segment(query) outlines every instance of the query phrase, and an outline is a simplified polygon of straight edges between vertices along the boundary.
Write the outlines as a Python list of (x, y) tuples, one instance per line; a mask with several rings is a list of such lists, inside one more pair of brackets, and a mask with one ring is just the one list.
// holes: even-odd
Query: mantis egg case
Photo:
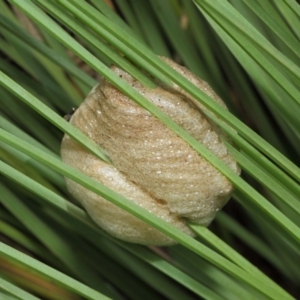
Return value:
[[(110, 159), (112, 164), (106, 163), (97, 158), (66, 135), (62, 141), (61, 150), (62, 160), (170, 223), (182, 231), (192, 236), (192, 232), (187, 225), (187, 221), (195, 222), (206, 226), (213, 220), (217, 211), (223, 207), (230, 197), (233, 190), (231, 182), (179, 137), (151, 114), (122, 93), (104, 78), (90, 93), (71, 118), (70, 122), (98, 144)], [(116, 67), (111, 67), (114, 72), (170, 117), (239, 175), (240, 169), (219, 137), (229, 140), (224, 133), (213, 123), (205, 118), (202, 112), (205, 108), (175, 85), (171, 88), (160, 85), (154, 89), (145, 87), (124, 71)], [(112, 235), (125, 241), (149, 245), (169, 245), (175, 243), (172, 239), (106, 200), (69, 179), (66, 179), (69, 191), (79, 200), (96, 223)], [(222, 101), (207, 84), (183, 67), (168, 59), (162, 59), (216, 101), (225, 107)]]

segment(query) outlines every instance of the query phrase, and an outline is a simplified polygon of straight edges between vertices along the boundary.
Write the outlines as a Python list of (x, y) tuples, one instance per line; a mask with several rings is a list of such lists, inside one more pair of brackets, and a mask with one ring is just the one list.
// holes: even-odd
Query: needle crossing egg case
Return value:
[[(104, 78), (90, 93), (71, 118), (70, 122), (99, 145), (110, 159), (112, 164), (104, 163), (65, 134), (61, 147), (62, 160), (161, 218), (187, 234), (193, 235), (186, 222), (192, 222), (208, 226), (217, 213), (229, 199), (233, 191), (231, 182), (164, 124), (121, 92)], [(230, 142), (228, 138), (219, 127), (205, 117), (203, 112), (206, 108), (177, 86), (167, 87), (160, 84), (154, 89), (145, 87), (126, 72), (116, 67), (111, 67), (114, 72), (181, 126), (198, 141), (211, 151), (236, 173), (240, 174), (240, 169), (220, 138)], [(125, 241), (148, 245), (169, 245), (175, 243), (172, 239), (120, 208), (71, 180), (66, 179), (68, 189), (73, 196), (79, 200), (96, 223), (110, 234)], [(216, 102), (225, 107), (224, 103), (205, 82), (198, 78), (185, 68), (166, 58), (160, 58), (194, 84)]]

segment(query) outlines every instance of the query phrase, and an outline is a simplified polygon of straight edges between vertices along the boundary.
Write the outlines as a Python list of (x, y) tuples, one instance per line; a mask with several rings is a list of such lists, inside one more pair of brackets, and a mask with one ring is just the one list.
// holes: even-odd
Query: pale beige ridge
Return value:
[[(233, 190), (233, 186), (223, 175), (197, 153), (186, 143), (151, 114), (124, 95), (107, 81), (103, 80), (90, 93), (71, 119), (71, 123), (100, 145), (112, 162), (110, 165), (98, 159), (67, 136), (63, 140), (61, 150), (62, 159), (66, 162), (148, 210), (190, 235), (194, 235), (186, 224), (186, 219), (207, 226), (213, 219), (216, 213), (228, 200)], [(206, 109), (175, 85), (171, 88), (161, 86), (154, 89), (146, 88), (127, 73), (116, 67), (112, 67), (113, 71), (125, 80), (140, 93), (157, 106), (195, 138), (209, 149), (235, 172), (239, 175), (240, 169), (218, 136), (226, 137), (218, 127), (207, 120), (200, 111)], [(72, 181), (67, 179), (67, 185), (70, 192), (80, 201), (97, 224), (114, 236), (129, 242), (154, 245), (166, 245), (174, 243), (170, 238), (99, 196)], [(222, 101), (205, 82), (194, 76), (191, 72), (168, 59), (163, 58), (169, 65), (184, 76), (217, 102), (226, 107)]]

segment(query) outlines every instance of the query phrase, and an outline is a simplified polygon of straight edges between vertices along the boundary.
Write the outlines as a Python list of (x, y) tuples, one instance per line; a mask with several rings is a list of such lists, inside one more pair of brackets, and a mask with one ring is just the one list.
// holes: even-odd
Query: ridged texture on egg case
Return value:
[[(151, 114), (124, 95), (107, 81), (103, 81), (93, 89), (71, 119), (71, 123), (100, 145), (112, 162), (110, 165), (96, 158), (67, 136), (63, 139), (61, 153), (63, 161), (73, 166), (165, 220), (191, 236), (193, 234), (186, 224), (186, 219), (208, 226), (217, 212), (228, 200), (233, 190), (232, 184), (217, 170), (186, 143)], [(171, 88), (160, 86), (153, 90), (145, 87), (121, 69), (112, 66), (113, 71), (127, 82), (146, 98), (157, 106), (238, 174), (240, 169), (218, 136), (226, 137), (216, 125), (208, 121), (200, 111), (206, 109), (175, 85)], [(130, 242), (154, 245), (166, 245), (174, 243), (170, 238), (92, 192), (67, 179), (68, 189), (83, 205), (97, 224), (114, 236)], [(172, 67), (220, 104), (226, 106), (206, 83), (194, 76), (191, 72), (168, 59), (163, 59)]]

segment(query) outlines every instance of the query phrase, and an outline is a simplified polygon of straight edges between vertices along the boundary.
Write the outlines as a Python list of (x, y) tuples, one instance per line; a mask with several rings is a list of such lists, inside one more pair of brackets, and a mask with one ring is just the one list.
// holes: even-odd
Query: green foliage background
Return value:
[[(213, 0), (149, 0), (114, 0), (114, 10), (101, 0), (0, 0), (0, 155), (0, 299), (261, 299), (299, 299), (300, 223), (299, 187), (300, 93), (300, 7), (294, 0)], [(134, 205), (128, 200), (61, 162), (59, 156), (59, 148), (63, 133), (67, 133), (99, 157), (106, 159), (100, 148), (64, 120), (62, 116), (80, 103), (99, 78), (96, 74), (103, 76), (166, 124), (232, 181), (236, 188), (233, 198), (208, 229), (190, 224), (199, 237), (193, 240), (150, 213)], [(173, 81), (192, 95), (207, 108), (205, 114), (219, 124), (232, 138), (236, 146), (228, 146), (244, 171), (242, 177), (236, 175), (174, 122), (111, 72), (109, 66), (113, 63), (124, 69), (148, 86), (155, 86), (151, 78), (156, 78), (166, 83)], [(179, 245), (162, 249), (129, 244), (113, 239), (97, 228), (66, 190), (63, 176), (69, 177), (154, 226), (178, 241)], [(168, 56), (178, 61), (210, 84), (229, 107), (229, 113), (159, 60), (156, 55)], [(148, 77), (140, 70), (146, 70), (152, 77)]]

